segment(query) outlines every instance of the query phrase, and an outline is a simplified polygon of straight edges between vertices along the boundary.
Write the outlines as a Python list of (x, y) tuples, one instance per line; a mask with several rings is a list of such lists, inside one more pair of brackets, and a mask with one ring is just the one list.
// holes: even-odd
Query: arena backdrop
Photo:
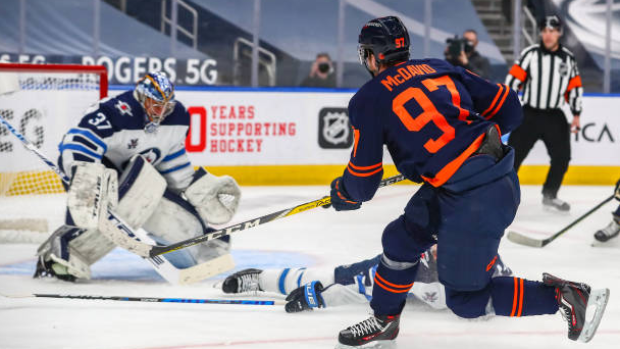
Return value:
[[(330, 180), (342, 174), (349, 157), (353, 139), (347, 113), (348, 102), (354, 92), (310, 92), (290, 89), (178, 88), (177, 97), (188, 109), (191, 115), (191, 127), (186, 142), (187, 150), (194, 166), (204, 166), (214, 174), (229, 174), (245, 185), (329, 184)], [(620, 95), (606, 97), (598, 96), (585, 96), (581, 131), (572, 137), (572, 160), (564, 184), (614, 184), (620, 176)], [(28, 104), (16, 103), (13, 107), (12, 121), (50, 157), (56, 159), (58, 154), (57, 145), (65, 131), (78, 120), (65, 120), (62, 115), (52, 116), (44, 111), (32, 114), (32, 108), (36, 108), (32, 101)], [(526, 160), (519, 174), (522, 184), (539, 184), (543, 182), (548, 169), (549, 158), (540, 140)], [(0, 157), (3, 167), (8, 166), (8, 170), (31, 170), (26, 168), (12, 169), (11, 164), (25, 164), (14, 160), (29, 158), (8, 132), (0, 132), (0, 144), (8, 143)], [(384, 156), (385, 176), (397, 173), (387, 152)], [(121, 93), (124, 89), (114, 88), (109, 95)], [(37, 159), (32, 156), (32, 167), (40, 166)]]
[[(228, 173), (244, 184), (324, 184), (342, 173), (350, 155), (353, 137), (348, 121), (347, 108), (348, 102), (353, 93), (297, 92), (267, 92), (263, 90), (250, 91), (178, 91), (178, 98), (189, 107), (192, 118), (192, 128), (187, 140), (187, 148), (195, 165), (206, 166), (216, 173)], [(611, 97), (587, 96), (584, 100), (581, 132), (572, 136), (572, 157), (571, 166), (565, 179), (565, 184), (614, 184), (620, 177), (620, 96)], [(519, 174), (522, 184), (541, 184), (546, 177), (549, 161), (544, 145), (539, 141), (526, 160)], [(384, 157), (386, 175), (397, 173), (386, 150)]]

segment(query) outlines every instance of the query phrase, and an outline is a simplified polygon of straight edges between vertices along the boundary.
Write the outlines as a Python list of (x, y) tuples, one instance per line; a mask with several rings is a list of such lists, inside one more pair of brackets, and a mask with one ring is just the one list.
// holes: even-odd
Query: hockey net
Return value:
[[(50, 159), (57, 161), (59, 155), (58, 146), (64, 134), (70, 127), (75, 126), (88, 107), (107, 95), (107, 74), (105, 66), (93, 66), (50, 64), (24, 64), (0, 63), (0, 115)], [(49, 204), (48, 194), (60, 194), (64, 192), (60, 178), (52, 171), (34, 154), (24, 148), (19, 140), (0, 123), (0, 230), (19, 231), (24, 230), (47, 231), (47, 221), (44, 208), (40, 204)]]

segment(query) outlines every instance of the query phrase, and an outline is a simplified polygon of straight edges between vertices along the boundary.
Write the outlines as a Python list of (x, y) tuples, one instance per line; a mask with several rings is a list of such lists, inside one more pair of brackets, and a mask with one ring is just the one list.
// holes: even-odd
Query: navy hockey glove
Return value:
[(620, 201), (620, 180), (618, 180), (616, 184), (614, 195), (616, 199)]
[(287, 304), (286, 302), (285, 308), (286, 312), (291, 313), (299, 312), (307, 310), (312, 310), (315, 308), (322, 308), (326, 307), (321, 293), (324, 289), (320, 281), (314, 281), (292, 291), (286, 298)]
[(343, 185), (342, 177), (338, 177), (332, 181), (331, 186), (331, 204), (336, 211), (349, 210), (355, 210), (361, 207), (362, 203), (353, 200), (346, 191)]

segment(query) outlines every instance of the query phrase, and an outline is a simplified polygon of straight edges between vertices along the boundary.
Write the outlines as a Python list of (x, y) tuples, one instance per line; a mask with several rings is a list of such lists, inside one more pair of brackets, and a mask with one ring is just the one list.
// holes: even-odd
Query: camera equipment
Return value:
[(448, 49), (447, 54), (452, 58), (458, 58), (462, 52), (469, 53), (473, 52), (474, 48), (473, 44), (468, 40), (464, 38), (461, 38), (457, 35), (455, 35), (454, 38), (449, 38), (445, 41), (448, 45)]
[(322, 62), (318, 64), (318, 70), (322, 73), (327, 73), (331, 72), (332, 68), (331, 64), (326, 62)]

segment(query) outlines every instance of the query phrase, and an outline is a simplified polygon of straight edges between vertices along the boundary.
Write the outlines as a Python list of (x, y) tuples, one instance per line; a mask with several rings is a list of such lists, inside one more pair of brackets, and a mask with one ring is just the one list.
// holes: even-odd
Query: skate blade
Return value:
[[(582, 332), (578, 339), (580, 341), (586, 343), (590, 341), (595, 334), (603, 315), (609, 298), (610, 293), (609, 289), (599, 289), (591, 291), (586, 310), (586, 318)], [(593, 315), (590, 311), (594, 311)]]
[(375, 341), (359, 346), (351, 346), (343, 344), (340, 343), (335, 346), (335, 349), (372, 349), (395, 349), (396, 345), (394, 340), (378, 340), (380, 341)]
[(569, 216), (570, 214), (570, 209), (566, 211), (561, 210), (553, 206), (543, 204), (543, 211), (550, 213), (553, 213), (558, 215)]
[(612, 241), (602, 242), (595, 239), (594, 238), (590, 246), (592, 247), (599, 248), (617, 248), (618, 246), (618, 244), (616, 244)]

